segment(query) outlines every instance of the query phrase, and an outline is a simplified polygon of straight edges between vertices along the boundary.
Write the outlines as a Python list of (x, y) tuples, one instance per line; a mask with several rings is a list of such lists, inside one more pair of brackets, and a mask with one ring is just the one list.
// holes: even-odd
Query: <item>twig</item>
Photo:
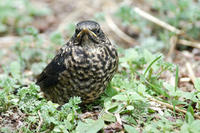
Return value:
[(37, 128), (37, 133), (39, 133), (42, 125), (43, 123), (43, 119), (39, 110), (38, 109), (38, 114), (40, 119), (39, 124), (39, 126)]
[(157, 18), (144, 11), (137, 7), (134, 7), (134, 11), (141, 16), (155, 23), (168, 30), (177, 34), (178, 34), (178, 35), (183, 33), (184, 32), (180, 30), (165, 22), (160, 20)]
[(191, 79), (187, 77), (183, 78), (180, 78), (180, 82), (189, 82)]
[[(122, 126), (122, 121), (120, 117), (119, 113), (115, 113), (115, 117), (116, 117), (118, 123)], [(120, 133), (124, 133), (123, 129), (121, 132), (120, 130)]]
[(0, 48), (9, 47), (12, 45), (14, 45), (20, 38), (16, 36), (8, 36), (4, 37), (0, 37)]
[[(169, 104), (158, 100), (151, 97), (149, 97), (147, 98), (151, 101), (153, 101), (167, 107), (168, 108), (172, 110), (174, 109), (174, 107), (173, 106)], [(181, 112), (185, 114), (187, 113), (187, 111), (179, 108), (177, 107), (175, 107), (175, 110), (177, 112)], [(195, 114), (194, 113), (194, 117), (198, 119), (200, 119), (200, 116)]]
[(193, 42), (186, 40), (180, 39), (179, 38), (178, 43), (183, 45), (188, 46), (194, 47), (200, 49), (200, 42)]
[(172, 36), (170, 39), (170, 47), (167, 57), (173, 56), (172, 55), (174, 51), (177, 43), (177, 36)]
[(136, 43), (136, 40), (132, 38), (126, 34), (122, 31), (121, 31), (120, 27), (119, 29), (118, 27), (113, 21), (109, 15), (106, 15), (105, 18), (108, 25), (115, 34), (124, 41), (130, 44), (132, 44)]
[(194, 85), (194, 83), (196, 78), (194, 72), (190, 63), (188, 62), (186, 62), (186, 67), (189, 74), (189, 77), (192, 81)]
[(99, 112), (87, 112), (81, 115), (77, 115), (79, 116), (81, 120), (88, 118), (97, 117), (99, 114)]
[(115, 113), (115, 118), (116, 116), (117, 121), (121, 126), (122, 124), (122, 123), (119, 113)]
[[(184, 31), (180, 30), (173, 26), (155, 17), (148, 13), (137, 7), (134, 7), (134, 11), (139, 15), (149, 20), (150, 21), (151, 21), (172, 32), (176, 33), (177, 35), (181, 35), (181, 34), (186, 37), (187, 37), (184, 33)], [(195, 42), (182, 39), (178, 39), (177, 41), (178, 43), (183, 45), (188, 46), (194, 47), (200, 49), (200, 42)]]

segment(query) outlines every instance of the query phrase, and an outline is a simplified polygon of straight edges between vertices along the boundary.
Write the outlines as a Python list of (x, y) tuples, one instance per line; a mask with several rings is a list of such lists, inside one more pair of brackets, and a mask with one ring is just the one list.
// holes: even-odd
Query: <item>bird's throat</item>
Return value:
[(98, 42), (90, 36), (86, 34), (82, 36), (79, 41), (79, 45), (84, 46), (95, 46)]

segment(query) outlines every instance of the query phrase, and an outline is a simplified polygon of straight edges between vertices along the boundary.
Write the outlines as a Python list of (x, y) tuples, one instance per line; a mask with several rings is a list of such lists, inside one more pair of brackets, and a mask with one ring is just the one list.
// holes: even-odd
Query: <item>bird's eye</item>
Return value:
[(97, 29), (97, 33), (100, 33), (100, 29)]
[(77, 34), (81, 31), (78, 29), (76, 29), (75, 32)]
[(100, 33), (100, 29), (96, 29), (92, 31), (96, 34), (99, 34)]

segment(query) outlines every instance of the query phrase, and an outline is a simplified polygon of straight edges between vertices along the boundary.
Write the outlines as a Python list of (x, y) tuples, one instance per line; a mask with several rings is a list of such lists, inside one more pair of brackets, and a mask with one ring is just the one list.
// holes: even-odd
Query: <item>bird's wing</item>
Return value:
[(65, 57), (66, 59), (66, 54), (63, 54), (62, 49), (59, 50), (61, 50), (54, 58), (46, 67), (41, 74), (37, 77), (37, 81), (36, 84), (40, 86), (43, 89), (55, 86), (58, 82), (59, 74), (60, 73), (67, 69), (66, 68), (64, 63)]

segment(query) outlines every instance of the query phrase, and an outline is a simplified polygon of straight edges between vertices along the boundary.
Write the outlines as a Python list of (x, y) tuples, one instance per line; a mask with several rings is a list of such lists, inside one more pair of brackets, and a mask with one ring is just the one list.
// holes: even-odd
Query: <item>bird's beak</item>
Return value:
[(81, 30), (77, 36), (78, 39), (82, 38), (84, 34), (85, 35), (86, 34), (92, 36), (96, 38), (97, 36), (94, 32), (86, 28), (82, 30)]

